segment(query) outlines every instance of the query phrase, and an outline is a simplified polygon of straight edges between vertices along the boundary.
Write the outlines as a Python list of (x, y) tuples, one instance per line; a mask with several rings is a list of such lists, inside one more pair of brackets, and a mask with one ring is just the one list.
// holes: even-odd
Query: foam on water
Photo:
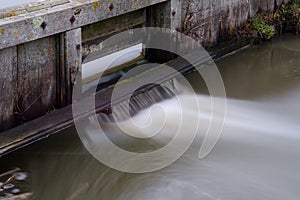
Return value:
[[(264, 102), (258, 102), (230, 99), (226, 100), (228, 105), (226, 118), (222, 134), (217, 144), (211, 153), (203, 159), (198, 159), (198, 153), (208, 126), (208, 122), (211, 118), (210, 97), (203, 95), (193, 95), (186, 93), (158, 103), (138, 113), (130, 120), (121, 121), (121, 125), (131, 134), (126, 139), (124, 131), (120, 131), (114, 123), (103, 123), (102, 125), (110, 138), (114, 143), (127, 150), (137, 152), (141, 151), (146, 152), (160, 148), (169, 143), (176, 133), (180, 134), (181, 140), (185, 141), (185, 135), (194, 130), (189, 123), (177, 124), (179, 116), (186, 117), (191, 124), (200, 119), (198, 134), (189, 150), (179, 159), (171, 165), (161, 170), (152, 173), (138, 174), (122, 173), (101, 164), (97, 161), (81, 154), (75, 157), (71, 157), (67, 154), (57, 157), (54, 163), (53, 156), (44, 157), (42, 164), (39, 159), (31, 164), (40, 167), (34, 167), (33, 180), (41, 175), (47, 183), (47, 187), (42, 185), (38, 182), (33, 182), (32, 189), (37, 197), (42, 196), (46, 199), (56, 199), (67, 198), (78, 192), (78, 199), (87, 199), (146, 200), (154, 199), (163, 200), (179, 200), (186, 199), (197, 200), (201, 199), (214, 200), (222, 199), (229, 200), (252, 199), (274, 200), (291, 199), (299, 199), (300, 195), (298, 188), (300, 184), (300, 162), (299, 158), (300, 148), (299, 124), (289, 120), (289, 116), (276, 116)], [(201, 112), (197, 112), (190, 102), (190, 98), (196, 98), (199, 103)], [(85, 128), (88, 133), (98, 134), (97, 129), (92, 125)], [(72, 146), (71, 152), (75, 152), (78, 147)], [(217, 113), (215, 120), (222, 122)], [(140, 138), (136, 140), (128, 139), (133, 136)], [(182, 110), (186, 110), (184, 116), (182, 116)], [(176, 132), (181, 125), (181, 132)], [(153, 137), (155, 131), (160, 132)], [(36, 170), (40, 169), (40, 173)]]
[[(115, 199), (159, 199), (163, 200), (170, 199), (174, 200), (189, 199), (268, 199), (299, 199), (300, 195), (298, 188), (300, 181), (300, 163), (299, 159), (300, 149), (300, 124), (293, 123), (283, 116), (277, 116), (265, 109), (263, 103), (257, 103), (248, 101), (229, 99), (226, 119), (222, 135), (214, 150), (204, 159), (200, 160), (197, 156), (208, 123), (211, 117), (210, 104), (210, 96), (184, 94), (174, 98), (156, 104), (149, 108), (138, 113), (132, 120), (138, 124), (132, 125), (132, 121), (128, 120), (121, 123), (126, 132), (130, 132), (132, 136), (144, 138), (153, 136), (153, 131), (160, 130), (160, 137), (151, 138), (159, 143), (166, 143), (165, 137), (173, 138), (178, 126), (178, 117), (182, 116), (182, 109), (186, 110), (186, 115), (191, 123), (200, 118), (200, 126), (196, 140), (187, 153), (172, 165), (158, 172), (136, 176), (129, 176), (122, 174), (108, 173), (104, 175), (104, 182), (114, 179), (123, 180), (120, 182), (112, 182), (108, 186), (98, 182), (103, 188), (110, 187), (110, 189), (98, 191), (97, 195), (104, 196)], [(200, 104), (200, 113), (196, 112), (197, 109), (190, 106), (189, 102), (191, 98), (197, 98)], [(189, 124), (181, 124), (183, 132), (181, 134), (182, 140), (186, 139), (183, 134), (188, 134), (191, 130)], [(164, 122), (163, 128), (158, 128), (162, 122)], [(217, 117), (212, 120), (223, 121)], [(180, 98), (181, 104), (177, 103)]]

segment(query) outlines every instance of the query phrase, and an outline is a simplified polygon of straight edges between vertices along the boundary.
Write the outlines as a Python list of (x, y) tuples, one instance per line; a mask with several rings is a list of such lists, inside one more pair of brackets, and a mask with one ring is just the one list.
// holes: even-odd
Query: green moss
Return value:
[(283, 26), (279, 27), (283, 30), (285, 30), (292, 31), (297, 33), (299, 32), (300, 24), (300, 0), (293, 0), (288, 3), (289, 4), (282, 5), (278, 11), (274, 14), (275, 22), (279, 23)]
[(53, 106), (48, 110), (47, 114), (50, 114), (56, 111), (57, 109)]
[(269, 40), (274, 37), (274, 36), (276, 32), (274, 26), (270, 25), (266, 22), (263, 19), (260, 15), (256, 15), (251, 21), (251, 23), (253, 27), (254, 31), (256, 31), (256, 33), (265, 39)]
[(234, 30), (234, 36), (237, 36), (239, 39), (246, 40), (251, 43), (260, 43), (265, 40), (269, 40), (277, 34), (281, 34), (283, 32), (289, 31), (297, 34), (300, 33), (300, 0), (292, 0), (288, 3), (282, 5), (273, 12), (264, 12), (258, 13), (255, 17), (248, 21), (245, 25)]

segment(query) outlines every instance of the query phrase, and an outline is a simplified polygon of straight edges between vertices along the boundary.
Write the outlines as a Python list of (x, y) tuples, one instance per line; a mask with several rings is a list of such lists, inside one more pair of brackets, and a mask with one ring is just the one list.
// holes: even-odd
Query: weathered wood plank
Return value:
[(20, 44), (66, 31), (106, 19), (130, 12), (144, 8), (158, 3), (168, 1), (166, 0), (145, 0), (133, 1), (129, 0), (123, 1), (114, 1), (106, 0), (102, 1), (96, 0), (91, 1), (77, 0), (73, 0), (71, 3), (37, 11), (29, 14), (21, 14), (12, 18), (0, 19), (0, 49)]
[(146, 26), (146, 9), (141, 9), (136, 11), (122, 15), (102, 21), (89, 25), (82, 27), (83, 53), (84, 63), (91, 61), (109, 54), (113, 53), (140, 43), (143, 42), (138, 40), (132, 41), (130, 36), (125, 38), (124, 36), (118, 40), (114, 40), (113, 45), (111, 41), (110, 43), (105, 42), (106, 39), (114, 35), (123, 31), (130, 30), (130, 28), (140, 28)]
[(17, 51), (16, 47), (10, 47), (12, 48), (8, 48), (1, 50), (0, 51), (0, 65), (1, 69), (0, 78), (0, 131), (11, 127), (15, 125), (16, 123), (15, 117), (14, 114), (14, 104), (16, 100), (17, 94), (17, 62), (16, 64), (17, 58)]
[(33, 119), (42, 115), (49, 111), (55, 104), (56, 98), (56, 66), (57, 62), (56, 57), (57, 53), (56, 46), (56, 36), (46, 38), (23, 44), (18, 46), (18, 106), (17, 115), (21, 121), (27, 121)]
[(171, 20), (170, 29), (174, 30), (178, 30), (178, 28), (180, 28), (182, 22), (183, 16), (183, 12), (184, 14), (183, 8), (185, 5), (185, 1), (177, 0), (171, 0), (171, 5), (170, 14)]
[(66, 99), (66, 83), (65, 76), (66, 78), (65, 61), (65, 33), (62, 33), (57, 36), (57, 42), (56, 47), (58, 52), (57, 53), (57, 68), (56, 72), (57, 72), (56, 80), (57, 104), (59, 108), (66, 105), (67, 104)]
[(82, 41), (85, 42), (99, 38), (107, 36), (120, 31), (125, 30), (140, 24), (145, 24), (146, 22), (146, 14), (145, 9), (141, 9), (136, 11), (125, 14), (108, 19), (82, 27)]
[(83, 48), (83, 58), (84, 56), (83, 62), (86, 63), (97, 59), (110, 54), (133, 46), (139, 44), (143, 42), (143, 39), (132, 41), (130, 40), (130, 36), (122, 38), (122, 41), (116, 41), (113, 46), (111, 39), (109, 43), (105, 42), (102, 42), (98, 43), (98, 41), (91, 45), (84, 45)]
[(151, 7), (147, 8), (147, 26), (154, 27), (156, 27), (169, 28), (171, 24), (171, 2), (169, 1), (158, 4)]
[[(171, 28), (174, 30), (174, 25), (172, 25), (173, 20), (171, 8), (173, 0), (165, 2), (155, 5), (151, 7), (147, 8), (147, 26), (150, 27)], [(177, 56), (170, 52), (159, 49), (154, 49), (148, 48), (144, 50), (144, 54), (147, 60), (154, 63), (167, 62), (170, 60), (175, 58)], [(174, 5), (173, 6), (177, 5), (173, 1)], [(173, 45), (171, 43), (171, 41), (169, 45)]]
[(82, 44), (81, 28), (76, 29), (65, 32), (65, 64), (64, 68), (65, 68), (66, 93), (66, 101), (67, 103), (71, 103), (71, 101), (72, 97), (71, 97), (73, 85), (78, 71), (81, 71), (82, 59)]

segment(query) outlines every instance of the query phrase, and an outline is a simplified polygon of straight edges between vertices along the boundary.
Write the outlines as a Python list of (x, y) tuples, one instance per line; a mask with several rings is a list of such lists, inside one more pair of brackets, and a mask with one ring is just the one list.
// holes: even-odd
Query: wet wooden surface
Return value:
[(138, 44), (142, 41), (138, 40), (133, 42), (130, 37), (122, 37), (112, 45), (102, 41), (104, 41), (108, 38), (123, 31), (129, 30), (133, 28), (138, 28), (145, 27), (147, 19), (146, 16), (146, 9), (141, 9), (136, 11), (102, 21), (89, 25), (82, 27), (83, 56), (85, 63), (96, 59), (120, 50), (133, 46), (134, 44)]
[(51, 110), (55, 106), (56, 100), (56, 57), (57, 53), (56, 48), (56, 37), (52, 36), (34, 41), (35, 42), (26, 43), (18, 46), (18, 95), (16, 115), (21, 121), (28, 121), (44, 114)]
[(64, 65), (65, 75), (64, 79), (66, 86), (65, 85), (66, 90), (65, 95), (64, 95), (66, 99), (66, 104), (70, 104), (71, 102), (71, 97), (73, 85), (75, 81), (77, 73), (81, 71), (82, 61), (82, 34), (81, 28), (77, 28), (66, 32), (65, 35), (65, 51), (64, 53), (65, 57), (65, 61)]
[(86, 42), (103, 37), (109, 36), (115, 33), (117, 33), (121, 31), (129, 29), (136, 26), (140, 24), (145, 24), (146, 22), (146, 10), (144, 9), (139, 9), (139, 10), (125, 14), (111, 18), (95, 23), (82, 27), (82, 42)]
[(14, 114), (14, 107), (17, 97), (17, 48), (15, 47), (10, 47), (12, 48), (8, 48), (1, 50), (0, 51), (0, 65), (1, 69), (0, 78), (0, 131), (15, 125), (16, 123), (15, 117)]

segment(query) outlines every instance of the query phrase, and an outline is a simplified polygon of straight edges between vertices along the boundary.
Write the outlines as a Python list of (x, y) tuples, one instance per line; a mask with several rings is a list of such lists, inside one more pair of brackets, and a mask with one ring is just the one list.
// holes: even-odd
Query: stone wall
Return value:
[(188, 0), (184, 1), (183, 10), (184, 15), (182, 16), (183, 22), (180, 28), (183, 32), (191, 36), (202, 44), (206, 46), (212, 46), (216, 45), (220, 41), (227, 39), (229, 35), (233, 32), (234, 28), (239, 27), (245, 23), (258, 12), (271, 12), (283, 3), (287, 3), (289, 0)]

